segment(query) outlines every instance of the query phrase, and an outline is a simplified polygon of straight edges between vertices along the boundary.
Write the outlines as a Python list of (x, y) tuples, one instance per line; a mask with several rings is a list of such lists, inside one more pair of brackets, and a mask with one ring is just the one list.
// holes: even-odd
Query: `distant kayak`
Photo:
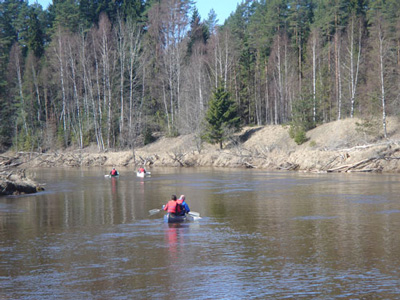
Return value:
[(103, 176), (107, 178), (115, 177), (119, 177), (119, 173), (118, 173), (114, 175), (109, 174), (105, 175)]
[(137, 177), (143, 177), (141, 178), (151, 176), (151, 173), (149, 172), (144, 173), (146, 172), (137, 172)]

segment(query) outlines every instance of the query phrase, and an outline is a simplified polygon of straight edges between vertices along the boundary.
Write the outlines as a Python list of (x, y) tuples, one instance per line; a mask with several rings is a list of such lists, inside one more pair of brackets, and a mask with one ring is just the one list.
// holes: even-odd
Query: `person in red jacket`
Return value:
[(180, 205), (178, 205), (176, 201), (177, 199), (176, 195), (172, 195), (171, 198), (172, 199), (168, 201), (166, 205), (163, 206), (163, 209), (169, 213), (171, 213), (175, 215), (179, 215), (181, 213), (181, 209)]
[(146, 170), (142, 167), (140, 167), (138, 171), (140, 173), (146, 173)]
[(115, 176), (119, 175), (119, 173), (115, 168), (112, 168), (111, 172), (110, 170), (110, 174), (111, 176)]

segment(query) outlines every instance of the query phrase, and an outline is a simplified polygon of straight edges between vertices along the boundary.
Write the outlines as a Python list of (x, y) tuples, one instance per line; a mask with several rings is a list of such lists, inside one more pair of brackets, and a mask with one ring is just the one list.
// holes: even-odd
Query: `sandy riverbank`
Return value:
[[(171, 138), (162, 137), (153, 143), (131, 151), (113, 151), (99, 152), (94, 149), (60, 151), (45, 153), (7, 153), (0, 156), (0, 167), (14, 166), (19, 169), (25, 169), (38, 167), (123, 166), (131, 166), (135, 168), (139, 165), (145, 165), (149, 168), (159, 166), (192, 167), (210, 166), (217, 167), (237, 167), (256, 168), (274, 170), (294, 170), (308, 172), (400, 172), (400, 122), (395, 118), (390, 118), (387, 125), (389, 138), (384, 140), (378, 121), (374, 126), (366, 126), (360, 119), (348, 119), (320, 125), (307, 133), (308, 141), (301, 145), (297, 145), (289, 136), (287, 127), (276, 125), (256, 127), (246, 127), (231, 141), (221, 151), (217, 146), (203, 143), (200, 151), (192, 135), (188, 135)], [(3, 182), (5, 177), (11, 173), (3, 170), (1, 174)], [(0, 188), (4, 189), (4, 183)]]

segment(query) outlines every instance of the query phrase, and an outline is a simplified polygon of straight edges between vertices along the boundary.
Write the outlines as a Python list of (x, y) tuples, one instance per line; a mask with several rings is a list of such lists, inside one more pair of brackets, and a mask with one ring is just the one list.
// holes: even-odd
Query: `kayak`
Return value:
[(183, 215), (181, 216), (170, 213), (167, 213), (164, 217), (165, 220), (169, 223), (181, 223), (187, 221), (192, 221), (195, 219), (189, 215)]
[(143, 173), (145, 172), (137, 172), (137, 177), (142, 177), (143, 178), (147, 176), (147, 177), (152, 175), (151, 174), (150, 172)]
[(113, 177), (119, 177), (119, 173), (115, 174), (117, 175), (113, 175), (109, 174), (103, 176), (110, 178)]

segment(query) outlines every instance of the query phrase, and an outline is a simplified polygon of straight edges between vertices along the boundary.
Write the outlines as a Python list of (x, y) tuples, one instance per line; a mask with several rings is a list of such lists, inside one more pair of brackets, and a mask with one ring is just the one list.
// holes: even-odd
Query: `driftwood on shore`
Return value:
[(336, 167), (327, 169), (326, 172), (382, 172), (383, 167), (377, 163), (382, 160), (386, 161), (395, 160), (400, 160), (400, 157), (394, 156), (394, 154), (400, 151), (400, 148), (395, 148), (397, 149), (390, 150), (383, 153), (382, 154), (367, 158), (352, 164), (341, 165)]

